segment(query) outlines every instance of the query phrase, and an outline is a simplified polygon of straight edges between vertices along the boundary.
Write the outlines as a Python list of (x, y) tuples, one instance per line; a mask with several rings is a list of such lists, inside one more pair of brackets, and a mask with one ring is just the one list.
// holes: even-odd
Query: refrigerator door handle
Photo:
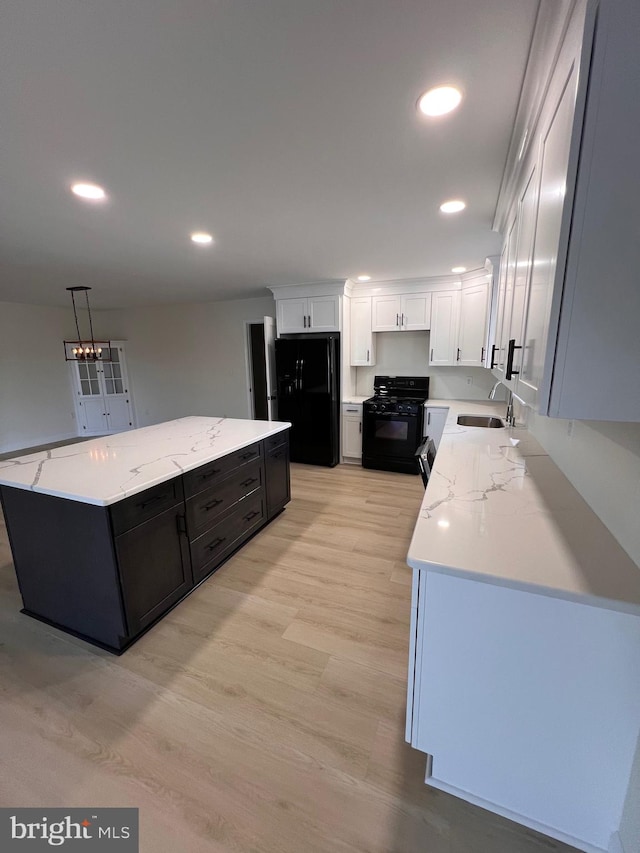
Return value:
[(300, 358), (299, 378), (299, 390), (302, 390), (302, 374), (304, 366), (304, 359)]

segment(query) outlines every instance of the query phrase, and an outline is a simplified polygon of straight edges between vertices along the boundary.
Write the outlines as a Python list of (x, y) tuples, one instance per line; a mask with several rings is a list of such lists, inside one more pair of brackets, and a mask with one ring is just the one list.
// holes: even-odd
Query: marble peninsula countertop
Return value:
[(0, 461), (0, 484), (100, 506), (107, 506), (291, 427), (290, 423), (194, 416), (64, 446), (20, 457)]
[(497, 429), (465, 427), (456, 424), (459, 414), (490, 414), (504, 418), (505, 402), (429, 400), (427, 405), (448, 407), (449, 413), (406, 559), (411, 568), (443, 573), (640, 615), (640, 570), (528, 430), (516, 427)]

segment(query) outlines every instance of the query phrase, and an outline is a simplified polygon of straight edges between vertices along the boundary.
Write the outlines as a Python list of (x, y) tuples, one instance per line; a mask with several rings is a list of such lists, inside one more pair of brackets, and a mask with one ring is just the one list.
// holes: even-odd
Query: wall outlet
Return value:
[(466, 379), (466, 384), (469, 386), (473, 384), (473, 377), (471, 376), (467, 376)]
[(574, 421), (570, 419), (567, 423), (567, 436), (570, 437), (573, 435), (574, 425)]

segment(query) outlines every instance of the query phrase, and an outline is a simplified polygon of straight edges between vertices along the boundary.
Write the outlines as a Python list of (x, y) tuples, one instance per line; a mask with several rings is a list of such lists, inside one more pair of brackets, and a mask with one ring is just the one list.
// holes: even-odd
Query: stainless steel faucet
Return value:
[[(508, 425), (515, 426), (515, 422), (513, 404), (513, 392), (505, 386), (508, 392), (507, 403), (507, 408), (505, 418)], [(497, 389), (499, 385), (504, 384), (500, 379), (494, 385), (489, 393), (488, 399), (494, 400)]]

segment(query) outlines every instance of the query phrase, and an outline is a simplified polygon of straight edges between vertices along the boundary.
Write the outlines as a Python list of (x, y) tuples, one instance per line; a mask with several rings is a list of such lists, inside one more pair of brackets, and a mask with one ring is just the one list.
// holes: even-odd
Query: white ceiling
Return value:
[[(430, 277), (449, 273), (454, 264), (478, 268), (500, 245), (491, 225), (539, 0), (46, 0), (3, 0), (0, 16), (0, 300), (67, 305), (66, 286), (89, 284), (94, 307), (114, 307), (155, 302), (193, 301), (263, 295), (265, 285), (343, 279), (367, 272), (375, 280)], [(443, 81), (460, 85), (466, 97), (457, 112), (437, 120), (419, 119), (414, 105), (422, 91)], [(109, 202), (90, 206), (68, 193), (71, 181), (93, 179), (108, 189)], [(440, 201), (455, 197), (467, 199), (468, 209), (453, 218), (438, 212)], [(210, 248), (197, 247), (188, 240), (192, 230), (210, 230), (217, 242)]]

